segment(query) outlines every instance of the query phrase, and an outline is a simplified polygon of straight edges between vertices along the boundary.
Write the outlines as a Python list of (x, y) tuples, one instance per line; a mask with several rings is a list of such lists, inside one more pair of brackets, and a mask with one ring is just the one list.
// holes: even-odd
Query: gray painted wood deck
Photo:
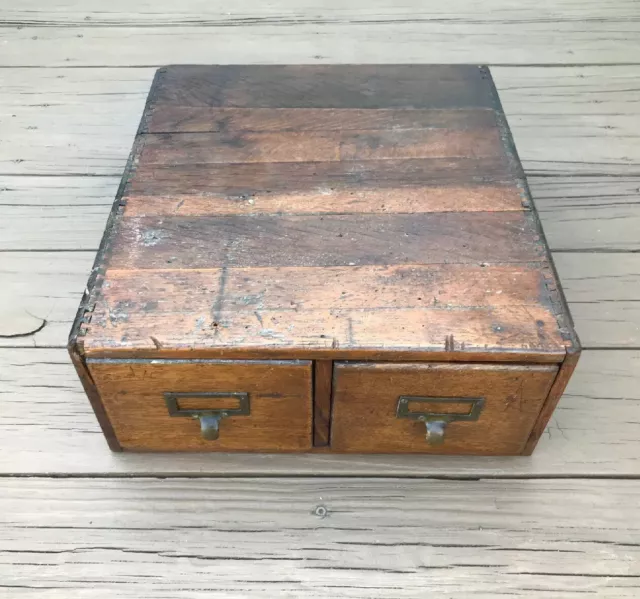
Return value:
[[(367, 1), (292, 0), (217, 2), (59, 0), (53, 7), (42, 0), (0, 1), (0, 597), (115, 597), (428, 597), (640, 597), (639, 529), (640, 506), (640, 6), (633, 0), (541, 2), (537, 0)], [(109, 453), (63, 347), (129, 150), (155, 67), (168, 63), (244, 63), (489, 63), (494, 75), (585, 350), (578, 369), (532, 458), (444, 458), (411, 456), (126, 455)]]

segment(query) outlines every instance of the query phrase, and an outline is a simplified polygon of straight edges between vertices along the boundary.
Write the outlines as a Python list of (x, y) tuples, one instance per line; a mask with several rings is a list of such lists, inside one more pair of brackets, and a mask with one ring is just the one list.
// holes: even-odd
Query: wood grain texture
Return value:
[(584, 351), (575, 373), (533, 455), (527, 458), (411, 455), (347, 455), (315, 454), (296, 455), (224, 454), (208, 455), (186, 454), (157, 455), (126, 452), (115, 454), (109, 450), (65, 349), (21, 349), (0, 349), (0, 370), (3, 380), (0, 416), (0, 473), (5, 475), (26, 473), (35, 475), (124, 476), (135, 474), (147, 476), (271, 476), (307, 475), (420, 477), (445, 476), (479, 478), (580, 476), (623, 477), (640, 477), (640, 447), (637, 441), (637, 423), (640, 419), (640, 396), (636, 382), (640, 361), (640, 352), (630, 350)]
[[(68, 332), (75, 316), (94, 257), (94, 252), (2, 252), (0, 256), (0, 275), (4, 284), (0, 289), (0, 322), (3, 334), (16, 333), (22, 336), (7, 339), (0, 336), (0, 346), (43, 346), (66, 347)], [(640, 258), (637, 254), (621, 253), (557, 253), (555, 259), (583, 347), (596, 348), (601, 347), (640, 348), (640, 310), (637, 306), (637, 288), (640, 283)], [(48, 323), (40, 330), (44, 318)]]
[(397, 109), (379, 108), (374, 110), (365, 108), (298, 108), (292, 111), (275, 108), (249, 108), (180, 105), (164, 105), (162, 110), (154, 110), (150, 116), (145, 131), (149, 133), (189, 133), (216, 132), (231, 135), (249, 132), (257, 133), (292, 132), (345, 132), (377, 130), (383, 127), (395, 130), (430, 129), (435, 130), (456, 127), (464, 130), (483, 131), (497, 123), (492, 109)]
[(167, 166), (214, 164), (298, 162), (324, 162), (464, 157), (477, 158), (499, 156), (504, 153), (499, 133), (496, 127), (477, 131), (462, 130), (459, 123), (452, 123), (451, 129), (398, 129), (387, 123), (382, 123), (378, 129), (326, 132), (297, 131), (218, 133), (190, 133), (148, 134), (140, 160), (139, 169)]
[(272, 23), (297, 25), (311, 11), (314, 22), (351, 24), (355, 20), (374, 25), (382, 19), (391, 22), (404, 22), (409, 19), (416, 22), (428, 20), (447, 21), (456, 16), (457, 22), (474, 23), (500, 23), (518, 25), (544, 24), (550, 27), (557, 22), (568, 23), (597, 21), (603, 24), (626, 21), (636, 16), (634, 4), (627, 2), (600, 2), (589, 0), (581, 3), (561, 2), (553, 6), (553, 23), (549, 21), (549, 14), (541, 12), (540, 4), (530, 0), (525, 0), (514, 6), (511, 2), (493, 1), (487, 3), (488, 10), (468, 0), (454, 0), (444, 5), (425, 5), (418, 3), (407, 3), (399, 5), (391, 0), (353, 0), (347, 5), (328, 2), (323, 13), (317, 11), (317, 5), (311, 0), (281, 0), (267, 4), (246, 0), (231, 6), (195, 2), (178, 5), (166, 0), (155, 2), (145, 1), (132, 5), (124, 0), (115, 0), (106, 6), (98, 0), (61, 0), (54, 9), (38, 0), (25, 0), (18, 5), (9, 6), (3, 16), (2, 24), (40, 27), (84, 25), (88, 27), (121, 26), (127, 24), (140, 27), (189, 25), (194, 26), (235, 26), (250, 18), (252, 23)]
[(459, 213), (442, 213), (373, 215), (279, 216), (274, 215), (213, 217), (140, 217), (122, 220), (113, 237), (108, 267), (115, 269), (195, 269), (225, 267), (334, 266), (351, 266), (395, 264), (478, 264), (545, 262), (544, 249), (527, 213), (511, 212), (463, 212)]
[[(483, 186), (473, 187), (440, 187), (406, 188), (391, 198), (389, 190), (341, 191), (325, 189), (320, 193), (293, 194), (259, 194), (233, 200), (211, 195), (204, 197), (181, 195), (173, 197), (128, 196), (126, 213), (131, 216), (191, 215), (202, 214), (321, 213), (342, 212), (347, 205), (350, 213), (366, 212), (373, 213), (461, 210), (499, 210), (522, 209), (520, 193), (507, 187)], [(0, 205), (6, 217), (0, 221), (0, 250), (96, 250), (119, 182), (118, 177), (85, 177), (14, 176), (0, 178)], [(606, 250), (627, 251), (640, 249), (637, 231), (640, 226), (640, 204), (637, 200), (640, 177), (580, 176), (529, 176), (528, 181), (551, 250)]]
[[(95, 174), (121, 176), (155, 69), (146, 67), (134, 68), (63, 68), (49, 69), (11, 68), (2, 70), (3, 93), (0, 100), (3, 136), (0, 140), (0, 172), (26, 175), (47, 174)], [(640, 73), (640, 66), (492, 67), (491, 71), (496, 84), (527, 175), (637, 175), (640, 169), (640, 128), (637, 110), (635, 83)], [(37, 35), (49, 35), (49, 29), (39, 28)], [(608, 178), (602, 181), (614, 186), (616, 181)], [(354, 118), (354, 125), (362, 122)], [(522, 48), (522, 38), (517, 45)]]
[(443, 158), (371, 160), (360, 162), (268, 162), (258, 165), (249, 163), (213, 164), (186, 164), (174, 168), (170, 166), (144, 166), (127, 186), (127, 195), (142, 196), (160, 196), (222, 194), (242, 199), (267, 192), (276, 193), (290, 192), (294, 194), (327, 188), (336, 190), (401, 189), (424, 187), (486, 185), (493, 186), (513, 182), (513, 171), (499, 156), (479, 158)]
[[(110, 271), (97, 302), (83, 344), (91, 355), (132, 351), (169, 355), (172, 349), (183, 355), (193, 355), (196, 350), (211, 350), (226, 356), (252, 352), (244, 357), (259, 357), (259, 350), (282, 356), (288, 351), (307, 357), (338, 354), (347, 358), (355, 352), (384, 355), (393, 360), (396, 352), (419, 359), (433, 359), (424, 350), (457, 354), (457, 360), (480, 353), (487, 359), (523, 359), (524, 354), (539, 353), (536, 359), (562, 361), (565, 349), (539, 264), (497, 265), (490, 268), (471, 265), (431, 265), (260, 268), (232, 268), (197, 270)], [(511, 356), (490, 356), (502, 352)]]
[(179, 192), (163, 195), (127, 194), (126, 215), (131, 217), (148, 216), (212, 216), (250, 214), (298, 214), (385, 214), (400, 213), (411, 214), (434, 212), (521, 211), (529, 205), (523, 198), (522, 190), (510, 184), (478, 185), (420, 185), (397, 188), (365, 188), (337, 186), (332, 182), (333, 187), (318, 184), (316, 188), (305, 183), (307, 190), (270, 192), (257, 191), (257, 186), (241, 191), (237, 186), (230, 189), (230, 194), (221, 189), (213, 193), (200, 190), (196, 193), (188, 194)]
[(74, 345), (70, 345), (69, 350), (69, 354), (79, 379), (90, 403), (94, 413), (109, 447), (113, 451), (120, 451), (122, 447), (116, 436), (114, 429), (104, 405), (101, 397), (83, 356), (79, 353), (78, 348)]
[[(139, 66), (194, 63), (209, 64), (219, 62), (224, 55), (227, 64), (288, 64), (295, 61), (299, 64), (361, 62), (371, 63), (500, 64), (609, 64), (639, 62), (638, 25), (633, 11), (626, 2), (619, 13), (616, 3), (606, 3), (623, 17), (586, 19), (584, 15), (575, 16), (575, 8), (562, 12), (564, 17), (556, 21), (555, 14), (527, 18), (511, 6), (506, 10), (504, 1), (496, 3), (497, 9), (510, 14), (505, 18), (496, 18), (493, 8), (479, 19), (460, 16), (458, 11), (446, 8), (447, 17), (441, 18), (442, 8), (432, 12), (416, 2), (406, 5), (404, 18), (396, 21), (378, 17), (365, 19), (340, 17), (341, 6), (318, 18), (317, 4), (303, 12), (287, 10), (273, 21), (269, 19), (262, 21), (251, 14), (244, 19), (213, 19), (212, 26), (197, 26), (202, 17), (198, 9), (190, 17), (191, 22), (169, 27), (154, 26), (152, 17), (146, 16), (152, 24), (142, 27), (131, 25), (125, 16), (120, 27), (93, 27), (84, 22), (78, 26), (19, 27), (7, 29), (4, 37), (8, 43), (1, 57), (0, 65), (66, 67), (71, 63), (80, 66)], [(468, 14), (470, 4), (469, 0), (460, 4), (462, 14)], [(163, 12), (163, 8), (159, 6), (147, 13)], [(567, 12), (574, 12), (574, 18), (566, 17)], [(537, 6), (530, 2), (529, 13)], [(473, 6), (470, 10), (476, 14), (480, 10)], [(416, 10), (424, 15), (416, 20)]]
[(333, 361), (329, 360), (316, 360), (314, 363), (314, 390), (313, 394), (314, 416), (314, 446), (321, 447), (329, 445), (332, 395), (333, 371)]
[(529, 481), (451, 481), (310, 479), (220, 480), (74, 480), (6, 479), (1, 482), (0, 518), (4, 531), (0, 546), (5, 589), (27, 596), (42, 595), (42, 588), (62, 588), (65, 595), (82, 596), (90, 584), (92, 597), (139, 597), (142, 586), (147, 597), (192, 596), (211, 594), (264, 597), (283, 596), (325, 597), (329, 588), (333, 597), (414, 599), (446, 589), (450, 596), (489, 598), (507, 594), (528, 598), (547, 595), (564, 599), (574, 599), (589, 594), (610, 599), (637, 597), (640, 579), (638, 481), (533, 480)]
[(607, 177), (598, 175), (582, 177), (529, 177), (528, 180), (537, 209), (544, 226), (545, 235), (552, 249), (560, 250), (617, 251), (640, 251), (640, 239), (637, 233), (640, 228), (640, 204), (638, 197), (640, 186), (640, 177)]
[(579, 348), (573, 347), (567, 355), (564, 361), (560, 366), (544, 404), (538, 415), (529, 437), (523, 449), (523, 455), (531, 455), (539, 440), (546, 428), (558, 403), (562, 396), (577, 365), (581, 352)]
[[(331, 433), (331, 446), (334, 451), (364, 453), (402, 452), (485, 455), (519, 455), (522, 450), (557, 373), (557, 366), (526, 366), (434, 364), (377, 364), (337, 362), (335, 366), (334, 391)], [(478, 420), (453, 422), (446, 426), (443, 445), (431, 445), (425, 439), (425, 424), (416, 420), (398, 418), (396, 413), (400, 396), (446, 398), (483, 398), (484, 404)], [(409, 411), (453, 413), (461, 413), (455, 406), (424, 404), (409, 407)], [(470, 409), (467, 405), (456, 407), (465, 408), (462, 413), (468, 413)]]
[[(312, 366), (310, 362), (290, 362), (178, 361), (164, 362), (157, 360), (150, 362), (125, 361), (121, 362), (99, 361), (89, 359), (87, 365), (119, 442), (124, 450), (177, 451), (228, 451), (232, 450), (274, 452), (309, 450), (312, 444)], [(164, 399), (164, 393), (238, 392), (249, 394), (250, 415), (230, 416), (220, 421), (220, 438), (213, 441), (201, 438), (199, 420), (183, 417), (172, 417), (168, 412)], [(212, 403), (211, 408), (229, 406)]]
[(357, 109), (422, 108), (437, 109), (494, 108), (494, 101), (490, 88), (483, 84), (487, 74), (487, 69), (470, 65), (430, 65), (425, 67), (400, 64), (366, 65), (359, 64), (349, 65), (255, 65), (179, 65), (160, 68), (151, 112), (160, 111), (167, 106), (211, 106), (293, 109), (291, 108), (353, 108)]

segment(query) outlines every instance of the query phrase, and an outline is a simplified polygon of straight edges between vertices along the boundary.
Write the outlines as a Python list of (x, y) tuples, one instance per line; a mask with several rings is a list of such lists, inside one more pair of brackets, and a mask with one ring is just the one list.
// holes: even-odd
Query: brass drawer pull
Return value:
[[(478, 419), (484, 405), (484, 398), (451, 398), (400, 396), (398, 400), (396, 416), (400, 418), (414, 419), (425, 423), (426, 429), (426, 441), (432, 445), (441, 445), (444, 441), (446, 427), (450, 422), (459, 421), (474, 421)], [(469, 404), (470, 408), (468, 413), (444, 413), (409, 411), (409, 403), (420, 403), (427, 404), (431, 403), (444, 404)]]
[[(199, 419), (202, 437), (207, 440), (218, 440), (219, 434), (220, 420), (226, 417), (248, 415), (250, 414), (250, 403), (248, 393), (230, 392), (188, 393), (176, 393), (168, 392), (163, 395), (170, 416), (179, 417), (189, 417)], [(215, 399), (234, 398), (239, 401), (238, 408), (202, 409), (183, 409), (179, 407), (179, 400), (190, 399)]]

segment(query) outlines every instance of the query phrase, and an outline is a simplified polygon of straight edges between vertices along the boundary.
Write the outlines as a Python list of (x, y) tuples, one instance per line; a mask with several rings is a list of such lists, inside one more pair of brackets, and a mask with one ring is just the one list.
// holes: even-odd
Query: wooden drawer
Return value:
[[(311, 361), (135, 360), (89, 359), (88, 366), (122, 449), (161, 451), (193, 450), (198, 451), (304, 451), (311, 447), (312, 428)], [(218, 439), (212, 439), (215, 435), (216, 422), (219, 422)]]
[[(500, 365), (443, 363), (419, 364), (336, 362), (334, 366), (334, 392), (331, 435), (331, 446), (334, 451), (371, 453), (396, 452), (514, 455), (521, 453), (559, 368), (554, 365)], [(429, 424), (431, 442), (426, 440), (427, 420)], [(420, 414), (426, 414), (423, 421)], [(442, 439), (439, 432), (445, 432)]]

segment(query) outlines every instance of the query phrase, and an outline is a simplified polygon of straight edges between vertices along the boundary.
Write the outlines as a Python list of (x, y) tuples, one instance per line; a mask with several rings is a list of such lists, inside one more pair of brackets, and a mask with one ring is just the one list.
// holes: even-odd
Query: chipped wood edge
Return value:
[(486, 69), (496, 108), (498, 122), (506, 150), (517, 171), (523, 194), (523, 204), (531, 208), (530, 213), (535, 231), (538, 236), (548, 263), (542, 274), (551, 309), (555, 317), (559, 331), (565, 344), (565, 356), (547, 397), (539, 413), (522, 451), (522, 455), (531, 455), (546, 427), (575, 369), (581, 352), (581, 347), (553, 259), (544, 231), (539, 214), (531, 193), (499, 95), (490, 70)]
[(123, 451), (123, 449), (116, 437), (115, 431), (112, 426), (105, 409), (94, 381), (90, 373), (84, 358), (79, 352), (78, 344), (70, 345), (68, 349), (72, 361), (100, 426), (110, 449), (115, 452)]
[(116, 226), (122, 216), (126, 202), (124, 194), (131, 178), (135, 172), (144, 142), (142, 132), (146, 130), (149, 116), (155, 97), (155, 92), (162, 70), (158, 68), (152, 82), (132, 149), (127, 161), (123, 174), (92, 269), (90, 276), (69, 336), (69, 347), (75, 347), (81, 356), (85, 354), (83, 339), (87, 332), (87, 326), (90, 322), (95, 306), (97, 296), (104, 280), (106, 261), (111, 249), (111, 245), (115, 232)]
[(88, 281), (69, 335), (68, 346), (69, 354), (110, 449), (114, 451), (123, 451), (118, 441), (86, 362), (84, 339), (94, 311), (97, 298), (104, 280), (105, 268), (116, 226), (123, 213), (125, 204), (123, 197), (129, 181), (136, 168), (142, 148), (144, 138), (140, 133), (146, 128), (150, 107), (153, 101), (155, 88), (159, 75), (157, 71), (151, 86), (137, 134), (122, 177)]

